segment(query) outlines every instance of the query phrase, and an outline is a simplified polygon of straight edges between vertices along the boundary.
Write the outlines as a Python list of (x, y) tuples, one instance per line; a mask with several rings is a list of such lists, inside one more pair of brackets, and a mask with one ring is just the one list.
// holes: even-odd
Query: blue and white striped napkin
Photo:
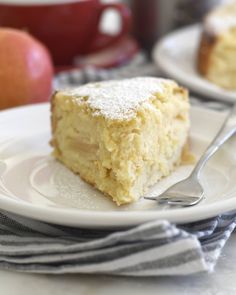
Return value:
[(50, 273), (54, 274), (67, 273), (102, 274), (130, 276), (152, 276), (175, 275), (187, 275), (202, 272), (212, 272), (222, 250), (225, 244), (236, 225), (236, 212), (229, 213), (206, 220), (177, 226), (166, 221), (154, 221), (132, 228), (120, 231), (82, 229), (78, 229), (48, 224), (4, 212), (0, 212), (0, 268), (10, 270), (39, 273)]
[[(202, 272), (212, 272), (224, 246), (236, 226), (236, 212), (232, 212), (209, 219), (189, 224), (175, 225), (166, 220), (149, 222), (135, 227), (117, 231), (106, 230), (78, 229), (49, 224), (0, 211), (0, 268), (10, 270), (39, 273), (75, 273), (121, 275), (134, 276), (186, 275)], [(92, 68), (87, 68), (59, 74), (55, 80), (55, 85), (63, 88), (82, 84), (91, 81), (148, 75), (159, 75), (156, 67), (148, 63), (140, 56), (130, 64), (119, 69), (99, 70)], [(209, 107), (223, 110), (227, 106), (214, 102), (204, 102)], [(204, 101), (194, 99), (191, 103), (202, 104)]]

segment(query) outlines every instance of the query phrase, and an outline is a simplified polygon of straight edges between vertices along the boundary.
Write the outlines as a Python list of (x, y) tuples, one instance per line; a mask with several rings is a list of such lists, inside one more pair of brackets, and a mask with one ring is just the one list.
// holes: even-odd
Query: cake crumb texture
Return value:
[(149, 186), (155, 183), (161, 178), (170, 174), (176, 166), (180, 164), (182, 155), (187, 141), (189, 129), (189, 107), (188, 94), (186, 90), (173, 81), (169, 80), (150, 77), (141, 77), (137, 78), (105, 82), (91, 83), (71, 90), (67, 90), (55, 93), (52, 99), (52, 143), (54, 150), (53, 155), (72, 171), (110, 197), (119, 205), (136, 201), (145, 193)]

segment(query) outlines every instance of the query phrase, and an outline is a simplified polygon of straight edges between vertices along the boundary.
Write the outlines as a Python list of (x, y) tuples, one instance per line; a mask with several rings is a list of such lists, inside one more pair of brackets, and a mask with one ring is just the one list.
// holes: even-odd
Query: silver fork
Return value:
[(200, 182), (200, 175), (203, 168), (207, 162), (215, 153), (230, 137), (236, 133), (236, 104), (235, 104), (227, 117), (219, 131), (198, 162), (189, 177), (173, 185), (161, 194), (157, 196), (151, 197), (145, 197), (145, 199), (153, 200), (158, 201), (159, 204), (175, 205), (180, 206), (192, 206), (197, 204), (203, 199), (204, 195), (204, 190)]

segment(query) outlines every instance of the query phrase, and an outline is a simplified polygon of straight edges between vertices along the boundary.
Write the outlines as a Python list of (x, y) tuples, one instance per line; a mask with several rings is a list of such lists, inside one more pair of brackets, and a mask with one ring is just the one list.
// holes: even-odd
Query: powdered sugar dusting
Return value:
[(206, 29), (209, 33), (218, 34), (223, 33), (228, 30), (234, 27), (236, 27), (236, 1), (230, 1), (230, 4), (226, 5), (222, 5), (217, 8), (210, 13), (206, 19), (205, 24)]
[(94, 110), (94, 115), (102, 115), (111, 119), (128, 119), (133, 117), (138, 106), (142, 103), (148, 100), (154, 96), (154, 94), (163, 94), (165, 85), (170, 84), (176, 85), (174, 81), (165, 79), (150, 77), (139, 77), (137, 78), (100, 82), (87, 84), (80, 87), (62, 92), (67, 95), (71, 95), (77, 99), (78, 103), (82, 102), (84, 97), (87, 97), (86, 103)]

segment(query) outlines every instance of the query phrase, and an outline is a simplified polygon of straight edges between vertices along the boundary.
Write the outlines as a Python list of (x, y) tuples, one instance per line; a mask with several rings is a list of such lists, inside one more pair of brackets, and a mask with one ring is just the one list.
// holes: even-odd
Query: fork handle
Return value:
[(202, 168), (204, 167), (207, 162), (215, 153), (230, 137), (236, 133), (236, 104), (234, 104), (234, 106), (225, 120), (221, 128), (213, 140), (204, 153), (201, 157), (191, 174), (192, 177), (197, 177), (199, 178)]

